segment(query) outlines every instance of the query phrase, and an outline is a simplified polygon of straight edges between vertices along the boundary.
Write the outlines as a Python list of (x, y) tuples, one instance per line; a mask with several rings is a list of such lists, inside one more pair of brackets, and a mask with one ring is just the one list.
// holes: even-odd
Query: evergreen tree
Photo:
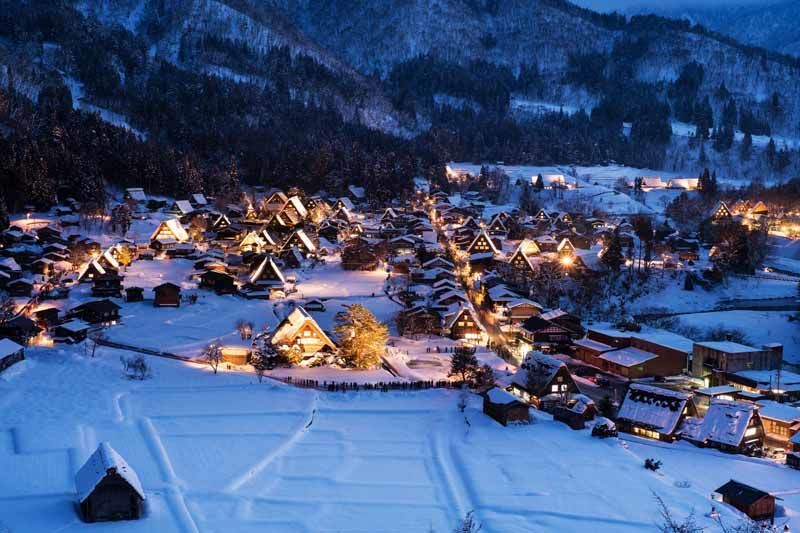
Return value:
[(684, 285), (683, 289), (687, 291), (693, 291), (694, 287), (694, 284), (692, 275), (688, 272), (687, 271), (685, 278)]
[(388, 340), (388, 330), (387, 326), (378, 321), (372, 313), (365, 307), (359, 304), (346, 306), (346, 310), (337, 314), (336, 319), (337, 325), (334, 329), (339, 339), (341, 354), (349, 366), (361, 369), (371, 369), (379, 366)]
[(5, 198), (4, 196), (0, 196), (0, 231), (3, 231), (9, 227), (9, 216)]
[(623, 264), (624, 260), (619, 228), (617, 227), (612, 234), (608, 244), (603, 252), (601, 260), (609, 269), (613, 276), (617, 274), (621, 265)]
[(458, 377), (464, 384), (474, 378), (479, 368), (478, 361), (476, 357), (474, 348), (460, 346), (455, 348), (451, 358), (451, 364), (450, 375)]
[(740, 149), (740, 156), (743, 161), (749, 161), (752, 156), (752, 148), (753, 142), (751, 133), (749, 131), (744, 134), (744, 137)]

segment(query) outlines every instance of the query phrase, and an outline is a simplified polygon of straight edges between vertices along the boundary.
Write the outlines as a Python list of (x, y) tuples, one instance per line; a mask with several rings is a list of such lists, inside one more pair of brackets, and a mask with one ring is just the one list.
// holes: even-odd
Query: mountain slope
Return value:
[(647, 41), (646, 50), (632, 65), (639, 80), (649, 82), (675, 81), (685, 64), (695, 60), (706, 68), (701, 94), (710, 95), (723, 83), (739, 102), (756, 105), (765, 101), (776, 92), (786, 100), (785, 115), (775, 129), (795, 133), (800, 123), (800, 62), (772, 56), (709, 33), (692, 29), (689, 25), (656, 18), (639, 18), (626, 22), (617, 16), (601, 16), (559, 0), (507, 0), (492, 2), (457, 0), (373, 0), (369, 2), (326, 0), (270, 0), (311, 37), (364, 73), (388, 72), (398, 63), (422, 54), (431, 54), (440, 59), (463, 64), (473, 60), (483, 60), (516, 68), (522, 65), (535, 65), (548, 84), (559, 83), (567, 69), (569, 56), (593, 53), (607, 54), (623, 40), (642, 39)]
[(656, 13), (668, 17), (685, 19), (713, 30), (730, 36), (750, 45), (763, 47), (781, 53), (800, 56), (800, 27), (797, 23), (800, 18), (800, 4), (795, 0), (780, 0), (764, 5), (734, 5), (726, 4), (690, 7), (684, 5), (678, 7), (646, 5), (631, 7), (624, 12), (630, 14)]

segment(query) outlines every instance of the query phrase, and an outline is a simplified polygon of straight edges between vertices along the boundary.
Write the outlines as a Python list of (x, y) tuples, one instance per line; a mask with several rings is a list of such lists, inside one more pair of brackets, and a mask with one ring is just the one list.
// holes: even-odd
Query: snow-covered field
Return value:
[[(592, 439), (586, 431), (575, 432), (537, 412), (534, 425), (504, 428), (482, 414), (474, 396), (464, 416), (457, 411), (458, 393), (437, 391), (414, 393), (322, 393), (291, 388), (270, 382), (258, 384), (253, 376), (226, 371), (214, 376), (208, 368), (152, 358), (153, 377), (141, 383), (122, 379), (117, 351), (101, 349), (97, 358), (84, 357), (76, 350), (30, 348), (27, 360), (11, 368), (0, 380), (0, 530), (16, 532), (93, 531), (225, 532), (286, 531), (451, 531), (463, 514), (473, 509), (486, 532), (567, 531), (654, 532), (658, 515), (653, 493), (660, 495), (678, 516), (694, 510), (701, 525), (709, 526), (710, 491), (732, 478), (782, 493), (780, 502), (795, 529), (800, 526), (797, 472), (770, 463), (679, 445)], [(100, 441), (109, 441), (138, 473), (147, 495), (147, 512), (141, 521), (85, 525), (76, 516), (73, 475)], [(647, 456), (664, 460), (662, 470), (656, 475), (641, 466)], [(721, 508), (722, 517), (729, 523), (735, 519), (732, 510)]]

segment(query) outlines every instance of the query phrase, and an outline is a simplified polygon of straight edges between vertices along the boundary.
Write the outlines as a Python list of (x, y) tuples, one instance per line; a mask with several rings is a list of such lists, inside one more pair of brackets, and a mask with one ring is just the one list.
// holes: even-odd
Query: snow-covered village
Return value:
[[(110, 193), (106, 207), (89, 209), (68, 197), (49, 211), (12, 214), (2, 237), (0, 276), (3, 285), (0, 374), (0, 524), (8, 531), (71, 531), (96, 521), (124, 531), (363, 531), (392, 518), (384, 530), (450, 531), (457, 524), (478, 524), (490, 531), (656, 530), (669, 520), (715, 531), (789, 530), (800, 527), (800, 335), (797, 325), (800, 263), (797, 217), (774, 195), (732, 191), (704, 204), (715, 178), (642, 177), (629, 168), (522, 168), (449, 163), (447, 192), (417, 178), (413, 192), (382, 205), (369, 199), (363, 188), (351, 186), (343, 196), (256, 187), (222, 200), (195, 194), (175, 200), (134, 187)], [(694, 228), (684, 206), (672, 217), (675, 204), (705, 207)]]
[(0, 533), (641, 533), (800, 533), (800, 24), (799, 0), (6, 0), (0, 2)]

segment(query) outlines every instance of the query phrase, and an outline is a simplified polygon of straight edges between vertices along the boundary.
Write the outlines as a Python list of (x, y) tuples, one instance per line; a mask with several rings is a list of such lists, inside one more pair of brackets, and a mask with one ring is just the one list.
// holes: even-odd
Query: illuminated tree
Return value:
[(212, 368), (214, 374), (217, 374), (218, 368), (222, 358), (222, 350), (217, 340), (215, 341), (205, 347), (202, 352), (202, 360)]
[(362, 369), (370, 369), (379, 366), (388, 338), (388, 330), (387, 326), (378, 321), (372, 313), (362, 305), (356, 304), (346, 307), (346, 311), (341, 312), (336, 315), (337, 325), (334, 330), (339, 339), (342, 357), (349, 366)]

